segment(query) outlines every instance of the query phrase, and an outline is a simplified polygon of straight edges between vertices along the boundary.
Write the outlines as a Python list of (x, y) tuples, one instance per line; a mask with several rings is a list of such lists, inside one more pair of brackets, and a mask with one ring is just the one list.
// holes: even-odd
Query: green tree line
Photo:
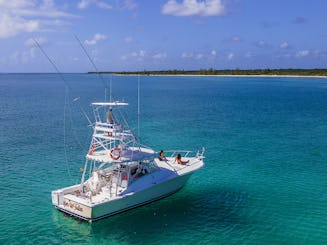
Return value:
[[(105, 74), (129, 75), (272, 75), (281, 76), (285, 75), (304, 76), (327, 76), (327, 69), (256, 69), (250, 70), (232, 69), (218, 70), (210, 68), (211, 69), (189, 70), (169, 70), (147, 71), (137, 71), (132, 72), (130, 71), (112, 72), (106, 71), (98, 73)], [(87, 72), (93, 74), (97, 72)]]

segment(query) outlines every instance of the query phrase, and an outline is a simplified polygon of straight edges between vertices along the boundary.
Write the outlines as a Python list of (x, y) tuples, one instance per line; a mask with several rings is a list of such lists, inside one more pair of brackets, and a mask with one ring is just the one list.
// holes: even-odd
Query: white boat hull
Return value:
[[(137, 192), (131, 192), (125, 195), (119, 196), (116, 199), (101, 203), (89, 206), (71, 200), (63, 195), (63, 200), (61, 205), (54, 203), (57, 209), (76, 217), (85, 220), (89, 221), (93, 221), (108, 217), (128, 210), (139, 206), (144, 205), (157, 200), (168, 196), (176, 192), (183, 187), (189, 178), (192, 173), (181, 175), (176, 175), (176, 177), (160, 183), (155, 183), (150, 187), (141, 191)], [(53, 194), (53, 199), (59, 199), (58, 197), (54, 197), (54, 192)]]

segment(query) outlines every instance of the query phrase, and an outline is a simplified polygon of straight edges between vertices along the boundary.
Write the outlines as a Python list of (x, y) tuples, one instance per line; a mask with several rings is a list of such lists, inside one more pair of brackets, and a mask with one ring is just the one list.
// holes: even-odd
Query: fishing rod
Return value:
[[(63, 81), (66, 86), (66, 89), (67, 87), (69, 91), (72, 91), (72, 89), (67, 81), (54, 62), (53, 62), (45, 51), (40, 44), (36, 39), (33, 39), (36, 44), (43, 54), (48, 60), (50, 63), (54, 68), (56, 70), (60, 77)], [(79, 102), (79, 107), (89, 124), (91, 126), (92, 126), (92, 122), (91, 121), (87, 115), (84, 109), (81, 106)], [(73, 102), (79, 101), (80, 97), (78, 97), (74, 99)]]
[(67, 87), (70, 91), (72, 90), (70, 86), (63, 75), (55, 64), (50, 58), (39, 43), (36, 39), (33, 39), (35, 43), (41, 51), (43, 54), (48, 60), (52, 65), (59, 75)]
[(66, 144), (67, 146), (66, 135), (67, 135), (66, 128), (66, 115), (67, 107), (66, 109), (67, 99), (69, 102), (69, 91), (71, 91), (72, 90), (65, 78), (53, 61), (50, 58), (44, 50), (36, 39), (33, 39), (36, 44), (43, 54), (54, 68), (57, 72), (61, 78), (65, 85), (65, 93), (64, 112), (64, 120), (63, 124), (64, 128), (63, 134), (64, 138), (63, 141), (64, 147), (64, 155), (66, 164), (66, 168), (69, 176), (71, 180), (73, 180), (68, 163), (68, 154)]
[[(104, 86), (105, 90), (105, 100), (106, 102), (107, 94), (107, 85), (103, 77), (100, 73), (97, 67), (92, 59), (85, 48), (81, 41), (77, 36), (76, 34), (73, 34), (75, 38), (78, 42), (84, 52), (88, 58), (94, 69), (95, 69), (96, 73), (102, 82)], [(111, 97), (111, 83), (110, 86), (110, 103), (112, 98)]]

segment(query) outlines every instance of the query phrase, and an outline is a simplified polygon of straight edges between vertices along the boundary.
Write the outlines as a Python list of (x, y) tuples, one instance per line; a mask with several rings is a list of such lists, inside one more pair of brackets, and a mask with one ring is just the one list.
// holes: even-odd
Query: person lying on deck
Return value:
[(182, 161), (181, 156), (181, 154), (177, 154), (176, 159), (175, 157), (175, 162), (177, 162), (177, 164), (185, 165), (186, 164), (190, 161), (189, 160), (185, 161)]

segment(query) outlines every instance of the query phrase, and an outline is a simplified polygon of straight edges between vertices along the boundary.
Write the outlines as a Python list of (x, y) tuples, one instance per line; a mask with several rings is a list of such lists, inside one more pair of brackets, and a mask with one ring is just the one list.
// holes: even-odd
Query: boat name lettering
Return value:
[(63, 204), (65, 207), (69, 207), (71, 209), (76, 210), (82, 212), (83, 212), (83, 209), (80, 204), (78, 204), (70, 200), (65, 200)]

